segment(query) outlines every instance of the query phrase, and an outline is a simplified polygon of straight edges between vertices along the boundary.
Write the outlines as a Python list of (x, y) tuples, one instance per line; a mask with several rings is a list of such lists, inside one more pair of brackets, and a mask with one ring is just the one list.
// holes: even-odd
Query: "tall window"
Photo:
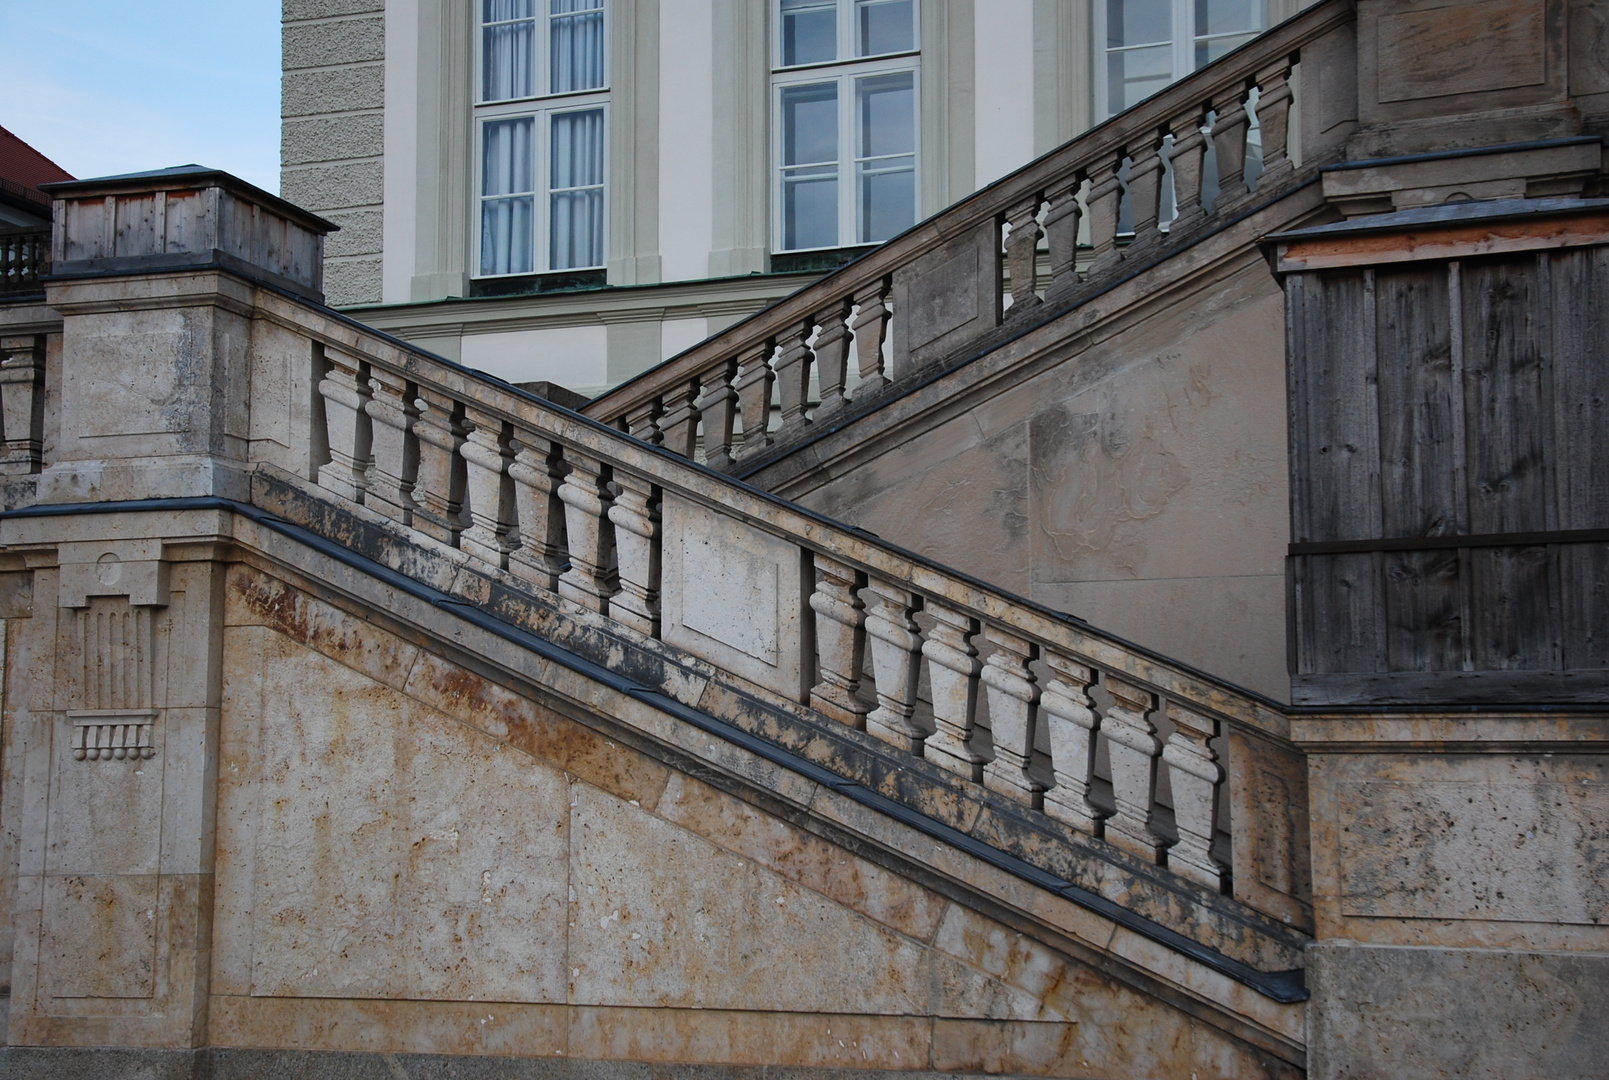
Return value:
[(1265, 0), (1096, 0), (1096, 39), (1103, 43), (1104, 70), (1096, 82), (1101, 116), (1113, 116), (1251, 39), (1266, 27)]
[(477, 277), (600, 268), (604, 265), (604, 200), (606, 93), (604, 0), (479, 0), (481, 20), (479, 99), (476, 109), (479, 143)]
[(915, 0), (777, 0), (774, 74), (776, 251), (801, 251), (881, 242), (911, 226), (915, 220), (917, 189), (917, 29)]

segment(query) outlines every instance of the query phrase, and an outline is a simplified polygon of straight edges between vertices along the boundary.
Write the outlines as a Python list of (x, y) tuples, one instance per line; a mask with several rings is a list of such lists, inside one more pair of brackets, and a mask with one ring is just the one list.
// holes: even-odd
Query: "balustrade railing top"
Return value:
[[(1059, 303), (1089, 292), (1124, 264), (1188, 241), (1209, 224), (1246, 207), (1254, 195), (1288, 187), (1296, 171), (1287, 149), (1292, 70), (1305, 48), (1354, 20), (1352, 0), (1325, 0), (1110, 120), (939, 213), (822, 279), (585, 405), (585, 414), (690, 457), (701, 435), (707, 462), (722, 471), (788, 440), (847, 405), (851, 341), (861, 379), (855, 397), (875, 395), (893, 381), (1043, 302)], [(1261, 131), (1261, 169), (1252, 187), (1244, 178), (1253, 112)], [(1035, 290), (1035, 259), (1041, 238), (1047, 241), (1051, 280), (1042, 297)], [(1175, 216), (1162, 224), (1164, 153), (1171, 168)], [(1094, 259), (1082, 275), (1076, 266), (1081, 224), (1086, 221)], [(1126, 249), (1119, 244), (1120, 211), (1127, 200), (1134, 234)], [(1000, 300), (1002, 251), (1010, 280), (1009, 310)], [(1215, 195), (1206, 185), (1209, 155), (1220, 179)], [(812, 415), (808, 395), (814, 368), (820, 403)], [(964, 319), (941, 309), (969, 311), (974, 291), (979, 312)], [(892, 360), (885, 359), (885, 339), (892, 337)], [(956, 255), (965, 256), (965, 273), (958, 273)]]

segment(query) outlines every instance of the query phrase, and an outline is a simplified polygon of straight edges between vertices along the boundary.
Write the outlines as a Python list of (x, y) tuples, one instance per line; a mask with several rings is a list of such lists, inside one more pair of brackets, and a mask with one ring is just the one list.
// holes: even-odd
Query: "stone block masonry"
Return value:
[(342, 227), (327, 245), (326, 293), (329, 304), (338, 306), (381, 301), (383, 164), (384, 0), (291, 0), (283, 6), (282, 152), (281, 191), (285, 198), (316, 211)]

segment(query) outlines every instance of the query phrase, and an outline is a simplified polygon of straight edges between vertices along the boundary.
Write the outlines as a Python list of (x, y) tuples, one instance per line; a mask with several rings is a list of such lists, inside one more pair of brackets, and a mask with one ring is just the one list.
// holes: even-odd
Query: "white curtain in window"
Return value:
[(550, 0), (550, 93), (561, 93), (603, 88), (604, 84), (604, 18), (601, 0)]
[(594, 268), (603, 266), (604, 113), (599, 109), (554, 114), (551, 119), (550, 269)]
[(483, 123), (482, 206), (480, 273), (484, 275), (530, 273), (534, 271), (534, 219), (535, 207), (534, 118), (527, 117)]
[(497, 101), (532, 96), (535, 92), (535, 0), (482, 0), (483, 44), (482, 53), (483, 101)]

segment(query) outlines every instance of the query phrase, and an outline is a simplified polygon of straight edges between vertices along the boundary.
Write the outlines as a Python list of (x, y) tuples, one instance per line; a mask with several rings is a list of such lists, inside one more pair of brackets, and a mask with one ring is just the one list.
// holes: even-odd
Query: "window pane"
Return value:
[(783, 165), (834, 163), (838, 160), (838, 119), (836, 82), (784, 88), (781, 95), (783, 138)]
[(835, 0), (781, 0), (782, 34), (782, 66), (789, 66), (837, 60), (837, 8)]
[(601, 0), (550, 0), (550, 93), (560, 93), (601, 88), (604, 84), (604, 17)]
[(838, 246), (838, 181), (835, 167), (802, 170), (791, 170), (783, 176), (783, 249), (790, 250)]
[(914, 80), (911, 72), (857, 80), (857, 117), (860, 130), (857, 156), (862, 158), (875, 156), (912, 153), (915, 149)]
[(914, 48), (914, 5), (912, 0), (856, 0), (855, 7), (858, 56), (872, 56), (907, 51)]
[(526, 117), (483, 123), (483, 195), (498, 195), (534, 192), (534, 118)]
[(482, 0), (482, 63), (483, 77), (482, 100), (492, 101), (531, 96), (535, 93), (534, 74), (535, 29), (533, 0)]
[(915, 110), (913, 73), (906, 72), (857, 80), (857, 241), (862, 242), (881, 242), (909, 227), (915, 220)]
[(1173, 37), (1172, 20), (1172, 0), (1107, 0), (1107, 48), (1171, 42)]
[(1262, 30), (1263, 0), (1195, 0), (1195, 35), (1200, 36)]
[(553, 114), (551, 134), (550, 269), (563, 269), (603, 266), (603, 203), (604, 119), (602, 109)]
[(531, 273), (534, 269), (534, 197), (483, 199), (482, 208), (481, 260), (480, 274), (487, 275)]
[(1118, 113), (1165, 87), (1172, 80), (1172, 45), (1112, 53), (1108, 53), (1108, 106), (1111, 114)]

